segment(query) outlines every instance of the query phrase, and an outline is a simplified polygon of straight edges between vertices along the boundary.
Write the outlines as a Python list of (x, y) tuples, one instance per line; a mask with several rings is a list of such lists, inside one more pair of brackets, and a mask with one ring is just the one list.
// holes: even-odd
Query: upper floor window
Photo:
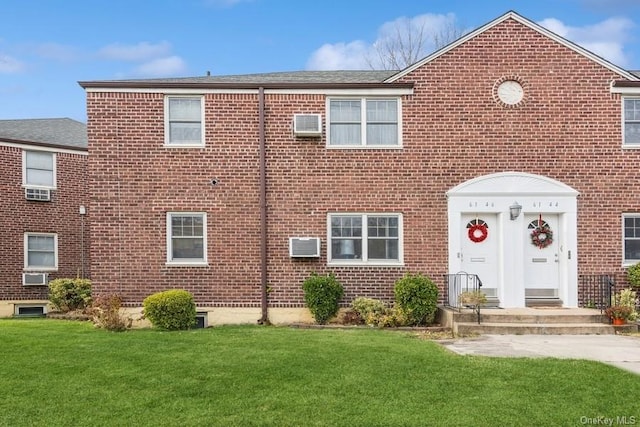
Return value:
[(24, 268), (27, 270), (56, 270), (58, 266), (57, 235), (50, 233), (25, 233), (24, 240)]
[(640, 262), (640, 214), (633, 215), (623, 215), (623, 247), (624, 255), (623, 264), (632, 264)]
[(333, 98), (328, 100), (328, 145), (332, 147), (345, 148), (365, 147), (370, 148), (400, 148), (401, 142), (400, 98)]
[(401, 265), (403, 260), (402, 255), (403, 251), (402, 244), (402, 216), (398, 214), (329, 214), (328, 260), (332, 264), (352, 264)]
[(43, 151), (25, 151), (23, 153), (23, 185), (29, 187), (56, 188), (56, 158), (55, 153)]
[(165, 145), (169, 146), (186, 147), (200, 147), (204, 146), (204, 104), (204, 98), (201, 96), (167, 96), (165, 99)]
[(207, 260), (206, 213), (197, 213), (171, 212), (167, 214), (167, 264), (174, 264), (201, 265), (206, 265)]
[(640, 146), (640, 98), (635, 99), (626, 98), (623, 100), (624, 104), (624, 144), (629, 145)]

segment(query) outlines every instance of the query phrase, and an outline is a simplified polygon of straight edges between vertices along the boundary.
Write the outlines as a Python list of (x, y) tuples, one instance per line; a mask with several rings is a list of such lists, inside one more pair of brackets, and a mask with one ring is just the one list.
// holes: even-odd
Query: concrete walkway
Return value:
[(479, 355), (495, 357), (546, 357), (580, 359), (594, 360), (613, 365), (640, 375), (640, 337), (616, 335), (483, 335), (475, 338), (463, 338), (440, 342), (443, 346), (456, 353), (464, 355)]

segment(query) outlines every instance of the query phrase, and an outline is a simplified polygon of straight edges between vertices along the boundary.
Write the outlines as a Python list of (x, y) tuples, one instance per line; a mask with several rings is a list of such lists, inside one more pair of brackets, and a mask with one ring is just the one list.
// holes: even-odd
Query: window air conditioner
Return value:
[(289, 240), (290, 257), (320, 257), (320, 238), (302, 237), (291, 237)]
[(48, 273), (23, 273), (23, 286), (42, 285), (46, 285), (48, 282)]
[(298, 136), (311, 137), (317, 137), (321, 136), (322, 132), (322, 119), (320, 114), (294, 114), (294, 134)]
[(51, 201), (51, 190), (47, 189), (31, 188), (25, 188), (25, 196), (26, 200), (37, 201)]

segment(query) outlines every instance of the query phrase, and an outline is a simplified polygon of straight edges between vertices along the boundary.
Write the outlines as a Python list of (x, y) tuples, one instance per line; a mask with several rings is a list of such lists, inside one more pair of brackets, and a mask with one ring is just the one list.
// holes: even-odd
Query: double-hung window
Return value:
[(201, 96), (167, 96), (165, 99), (165, 145), (172, 147), (204, 147), (204, 98)]
[(24, 238), (24, 269), (30, 271), (55, 271), (58, 267), (58, 252), (57, 235), (52, 233), (25, 233)]
[(401, 108), (400, 98), (328, 98), (328, 146), (338, 148), (401, 148)]
[(624, 115), (624, 145), (631, 146), (640, 147), (640, 98), (623, 98), (624, 107), (623, 105)]
[(623, 217), (623, 264), (631, 264), (640, 262), (640, 214), (625, 214)]
[(206, 213), (178, 212), (169, 212), (167, 215), (167, 264), (180, 265), (206, 265), (207, 261), (207, 228)]
[(402, 218), (401, 214), (330, 214), (328, 219), (329, 263), (336, 264), (365, 265), (403, 265)]
[(23, 153), (23, 184), (25, 187), (54, 189), (56, 186), (56, 156), (54, 152), (38, 151), (29, 151), (25, 150)]

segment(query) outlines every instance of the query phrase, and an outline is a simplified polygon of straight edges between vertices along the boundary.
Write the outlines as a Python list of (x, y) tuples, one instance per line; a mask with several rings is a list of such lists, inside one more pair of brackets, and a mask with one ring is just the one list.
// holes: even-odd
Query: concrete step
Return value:
[(482, 322), (481, 324), (467, 322), (455, 322), (453, 326), (453, 333), (457, 335), (491, 334), (504, 335), (523, 335), (528, 334), (551, 335), (606, 335), (615, 333), (615, 328), (610, 325), (594, 323), (505, 323)]
[[(606, 317), (602, 316), (597, 310), (594, 314), (580, 313), (564, 313), (557, 311), (546, 313), (519, 313), (501, 312), (501, 310), (481, 310), (481, 323), (488, 323), (530, 324), (562, 324), (577, 323), (581, 324), (588, 323), (608, 323)], [(459, 323), (470, 323), (477, 322), (477, 314), (469, 310), (463, 310), (462, 312), (453, 314), (453, 321)]]

